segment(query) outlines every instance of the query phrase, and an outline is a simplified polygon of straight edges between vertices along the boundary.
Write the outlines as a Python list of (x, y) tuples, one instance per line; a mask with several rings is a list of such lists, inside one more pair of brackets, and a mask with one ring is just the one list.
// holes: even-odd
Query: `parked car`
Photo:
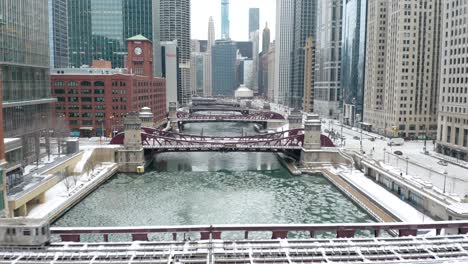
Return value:
[(356, 136), (354, 136), (353, 139), (358, 140), (360, 140), (360, 137)]
[(441, 160), (437, 162), (438, 164), (444, 166), (448, 166), (448, 162), (444, 160)]
[(370, 141), (374, 142), (376, 139), (373, 137), (369, 138)]
[(404, 139), (402, 138), (393, 138), (389, 139), (387, 144), (390, 146), (400, 146), (404, 144)]
[(400, 156), (404, 155), (403, 154), (401, 151), (397, 150), (398, 151), (394, 151), (394, 154)]

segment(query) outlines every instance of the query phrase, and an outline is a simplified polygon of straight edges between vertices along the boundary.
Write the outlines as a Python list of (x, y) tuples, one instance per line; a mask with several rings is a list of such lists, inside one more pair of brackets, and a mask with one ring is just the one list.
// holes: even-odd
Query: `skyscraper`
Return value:
[(315, 37), (316, 25), (316, 18), (317, 0), (302, 0), (300, 1), (296, 1), (295, 7), (294, 36), (293, 48), (291, 54), (291, 76), (290, 95), (288, 105), (293, 108), (302, 109), (303, 105), (304, 89), (304, 55), (305, 57), (304, 48), (308, 37)]
[(290, 80), (291, 72), (291, 65), (290, 61), (291, 55), (291, 51), (293, 47), (295, 6), (296, 0), (277, 0), (276, 5), (276, 31), (275, 62), (275, 72), (274, 103), (287, 104), (289, 95)]
[(66, 68), (69, 66), (68, 41), (68, 19), (67, 0), (48, 0), (49, 26), (49, 42), (50, 66), (54, 68)]
[(264, 96), (267, 94), (268, 80), (268, 51), (270, 43), (270, 29), (268, 28), (268, 24), (266, 23), (263, 31), (262, 44), (262, 50), (259, 56), (259, 64), (258, 89), (258, 93), (260, 96)]
[(349, 0), (344, 3), (343, 9), (342, 52), (341, 73), (342, 77), (341, 81), (341, 85), (343, 92), (343, 120), (347, 125), (356, 126), (358, 122), (362, 120), (363, 110), (364, 87), (365, 69), (365, 57), (367, 0)]
[(270, 42), (270, 30), (268, 26), (268, 23), (266, 23), (263, 31), (262, 40), (262, 53), (264, 54), (268, 53)]
[(317, 16), (316, 49), (316, 66), (314, 88), (314, 111), (324, 117), (338, 118), (340, 112), (341, 90), (341, 40), (342, 0), (331, 0), (329, 1), (318, 1)]
[[(76, 0), (68, 0), (69, 52), (70, 62), (72, 66), (77, 67), (84, 65), (91, 65), (92, 60), (104, 59), (112, 62), (113, 67), (124, 68), (124, 59), (127, 54), (127, 50), (126, 39), (139, 34), (143, 35), (150, 39), (154, 43), (159, 43), (159, 39), (153, 35), (153, 3), (159, 0), (142, 0), (138, 1), (128, 0), (94, 0), (90, 1)], [(160, 56), (154, 53), (154, 60), (155, 64), (160, 64)]]
[[(442, 2), (444, 10), (442, 16), (444, 18), (443, 22), (442, 41), (443, 44), (441, 54), (441, 69), (438, 122), (439, 126), (437, 136), (437, 152), (464, 160), (468, 160), (468, 62), (465, 49), (468, 38), (467, 23), (461, 23), (461, 18), (465, 19), (468, 14), (468, 2), (450, 0)], [(460, 44), (463, 40), (464, 45)]]
[[(366, 46), (366, 72), (364, 104), (364, 122), (374, 130), (391, 136), (410, 137), (418, 137), (422, 138), (427, 134), (434, 137), (437, 132), (437, 109), (439, 90), (439, 75), (440, 64), (439, 57), (441, 46), (442, 5), (446, 1), (438, 0), (409, 1), (403, 0), (396, 0), (391, 2), (380, 0), (371, 0), (368, 5), (368, 16), (367, 31), (368, 39)], [(449, 60), (447, 64), (452, 64)]]
[(249, 36), (250, 38), (250, 33), (257, 31), (261, 28), (259, 26), (260, 14), (260, 9), (258, 8), (249, 8)]
[(221, 39), (230, 39), (230, 29), (229, 10), (229, 0), (221, 0), (221, 18), (222, 22), (221, 29)]
[(306, 44), (304, 48), (304, 91), (303, 106), (302, 108), (304, 112), (310, 113), (314, 113), (314, 85), (315, 63), (315, 45), (313, 37), (309, 37), (306, 41)]
[(217, 95), (228, 96), (233, 96), (235, 90), (237, 86), (236, 65), (236, 60), (237, 48), (234, 42), (230, 40), (217, 40), (212, 50), (212, 65), (217, 65), (212, 70), (213, 73), (212, 78), (213, 96), (219, 96)]
[(259, 35), (259, 31), (257, 30), (255, 31), (250, 33), (250, 39), (252, 42), (252, 48), (253, 52), (252, 57), (253, 64), (252, 65), (252, 85), (248, 88), (253, 89), (254, 93), (258, 94), (259, 90), (259, 79), (258, 81), (259, 73), (259, 48), (260, 44)]
[[(25, 164), (39, 159), (40, 153), (40, 142), (41, 132), (49, 129), (52, 107), (56, 100), (51, 97), (49, 64), (50, 60), (48, 42), (49, 38), (48, 11), (48, 1), (10, 0), (0, 0), (0, 15), (1, 19), (0, 28), (0, 77), (3, 101), (3, 124), (5, 137), (16, 138), (21, 138), (21, 144), (20, 159), (13, 161), (17, 164)], [(46, 146), (49, 141), (46, 135)]]
[(190, 0), (159, 0), (160, 36), (161, 41), (170, 41), (177, 40), (178, 47), (177, 52), (179, 61), (178, 80), (178, 101), (180, 105), (185, 105), (190, 102), (190, 83), (191, 85), (190, 76), (191, 44), (191, 41)]
[(205, 54), (205, 81), (204, 96), (212, 96), (212, 48), (215, 42), (215, 27), (213, 17), (210, 17), (208, 25), (208, 32), (207, 51)]

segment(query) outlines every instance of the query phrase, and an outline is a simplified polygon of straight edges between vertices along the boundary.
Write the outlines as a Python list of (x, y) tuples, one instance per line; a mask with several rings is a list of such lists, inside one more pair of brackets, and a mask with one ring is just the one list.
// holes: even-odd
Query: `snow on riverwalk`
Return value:
[[(103, 163), (96, 166), (94, 170), (89, 175), (85, 173), (75, 176), (70, 176), (60, 182), (50, 189), (45, 194), (46, 198), (45, 203), (36, 205), (29, 210), (28, 218), (50, 218), (55, 216), (60, 211), (66, 209), (72, 201), (77, 199), (87, 190), (100, 182), (104, 176), (114, 169), (118, 166), (114, 163)], [(74, 181), (73, 177), (76, 177), (76, 184)], [(67, 186), (71, 186), (67, 191)]]
[(429, 216), (425, 215), (393, 194), (370, 179), (366, 177), (363, 173), (357, 170), (352, 170), (346, 167), (340, 167), (338, 168), (328, 168), (330, 172), (338, 174), (360, 190), (360, 191), (400, 219), (405, 222), (427, 222), (434, 221)]

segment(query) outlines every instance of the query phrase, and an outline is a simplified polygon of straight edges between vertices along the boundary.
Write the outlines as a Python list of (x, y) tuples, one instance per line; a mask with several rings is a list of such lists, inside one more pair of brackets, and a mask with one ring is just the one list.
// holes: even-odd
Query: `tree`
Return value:
[(61, 181), (64, 185), (66, 189), (67, 192), (67, 194), (73, 185), (73, 181), (70, 176), (69, 178), (68, 175), (62, 171), (60, 173), (60, 179)]
[(61, 150), (61, 146), (64, 138), (68, 137), (69, 133), (70, 133), (70, 129), (66, 120), (65, 119), (64, 115), (60, 115), (56, 118), (56, 122), (55, 122), (53, 127), (54, 129), (54, 133), (57, 139), (58, 150), (58, 154), (60, 158)]

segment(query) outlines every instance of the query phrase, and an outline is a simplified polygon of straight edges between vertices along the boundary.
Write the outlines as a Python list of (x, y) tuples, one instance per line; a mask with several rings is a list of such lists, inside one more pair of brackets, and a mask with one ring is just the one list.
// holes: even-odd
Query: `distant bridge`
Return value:
[(192, 98), (192, 105), (195, 106), (214, 106), (212, 105), (221, 106), (225, 106), (240, 107), (240, 105), (237, 101), (220, 100), (213, 98)]
[(207, 115), (190, 113), (182, 112), (177, 112), (177, 118), (178, 122), (185, 123), (208, 122), (244, 122), (248, 123), (251, 122), (255, 123), (262, 122), (284, 122), (285, 118), (280, 114), (273, 112), (257, 112), (248, 114), (236, 115)]
[(217, 104), (216, 105), (212, 105), (208, 106), (204, 105), (205, 106), (195, 106), (189, 107), (189, 112), (192, 113), (204, 111), (209, 112), (239, 112), (243, 114), (249, 114), (249, 108), (236, 107), (231, 105), (229, 106), (221, 104), (222, 105)]

